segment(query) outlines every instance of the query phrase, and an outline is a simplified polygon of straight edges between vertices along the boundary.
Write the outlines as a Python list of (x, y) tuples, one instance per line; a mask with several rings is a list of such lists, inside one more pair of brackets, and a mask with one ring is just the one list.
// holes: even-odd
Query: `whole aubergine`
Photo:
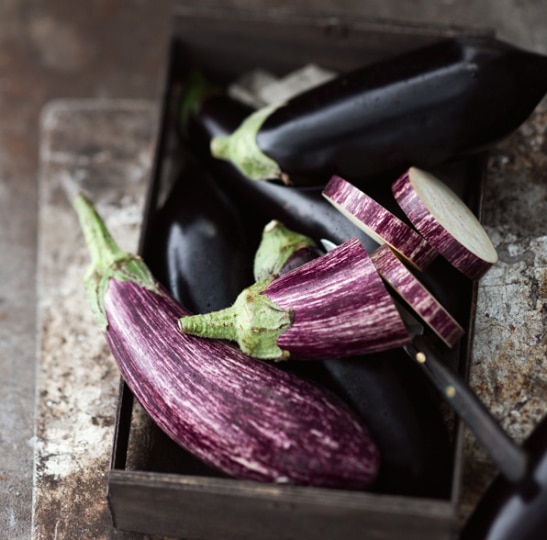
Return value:
[(232, 161), (248, 177), (257, 180), (283, 179), (285, 183), (297, 185), (310, 182), (324, 184), (334, 173), (361, 186), (369, 183), (371, 178), (398, 175), (410, 166), (429, 169), (456, 156), (477, 152), (508, 135), (526, 120), (547, 91), (547, 57), (520, 49), (488, 36), (469, 36), (444, 40), (355, 70), (302, 93), (282, 104), (263, 108), (248, 116), (231, 135), (213, 138), (212, 151), (218, 157)]
[(164, 203), (152, 217), (143, 256), (157, 279), (168, 288), (176, 300), (195, 313), (201, 313), (226, 307), (232, 303), (243, 288), (252, 283), (252, 262), (254, 250), (237, 208), (194, 155), (186, 153), (184, 164)]

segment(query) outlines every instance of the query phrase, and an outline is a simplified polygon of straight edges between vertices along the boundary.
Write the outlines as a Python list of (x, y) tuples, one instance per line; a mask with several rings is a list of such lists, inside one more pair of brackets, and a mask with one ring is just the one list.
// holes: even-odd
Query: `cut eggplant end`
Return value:
[(273, 275), (248, 287), (240, 293), (233, 306), (216, 312), (182, 317), (178, 322), (181, 332), (200, 337), (235, 341), (246, 355), (265, 360), (320, 360), (373, 353), (401, 347), (411, 342), (408, 331), (390, 294), (359, 239), (354, 238), (327, 253), (278, 276)]
[(411, 168), (392, 185), (392, 191), (396, 200), (411, 222), (426, 240), (435, 247), (440, 254), (457, 269), (471, 279), (480, 279), (498, 259), (496, 250), (482, 224), (460, 197), (442, 181), (430, 173), (412, 166)]
[(382, 277), (392, 288), (441, 340), (450, 348), (454, 347), (465, 332), (463, 328), (441, 304), (429, 290), (420, 282), (397, 256), (389, 246), (383, 245), (371, 254), (371, 258), (378, 272)]
[(419, 270), (425, 269), (438, 255), (437, 251), (426, 239), (371, 197), (346, 180), (338, 176), (333, 176), (326, 185), (322, 193), (325, 198), (338, 210), (360, 229), (380, 245), (387, 244), (393, 249), (405, 260)]
[(410, 342), (408, 331), (393, 301), (392, 297), (359, 239), (353, 238), (321, 256), (282, 275), (271, 281), (264, 291), (274, 304), (294, 311), (294, 318), (290, 327), (279, 335), (277, 344), (281, 349), (290, 351), (291, 358), (301, 360), (320, 360), (368, 354), (401, 347)]

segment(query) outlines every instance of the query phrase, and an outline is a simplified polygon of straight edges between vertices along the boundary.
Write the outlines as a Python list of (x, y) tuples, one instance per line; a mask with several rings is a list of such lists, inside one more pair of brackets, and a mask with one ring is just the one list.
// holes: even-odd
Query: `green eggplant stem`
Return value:
[(84, 195), (79, 193), (73, 201), (73, 205), (78, 217), (90, 255), (91, 261), (84, 278), (84, 283), (88, 300), (92, 310), (103, 330), (107, 328), (108, 324), (103, 301), (110, 279), (115, 279), (119, 281), (131, 281), (141, 286), (160, 294), (161, 292), (149, 269), (141, 258), (120, 248), (109, 232), (104, 222), (96, 210), (92, 202)]
[(277, 305), (262, 293), (273, 278), (269, 278), (253, 284), (240, 293), (233, 305), (225, 309), (205, 314), (186, 316), (179, 319), (179, 327), (182, 332), (206, 338), (224, 339), (237, 342), (241, 350), (250, 356), (257, 358), (273, 360), (286, 360), (290, 355), (289, 351), (283, 350), (276, 344), (279, 336), (291, 326), (293, 318), (292, 310), (283, 308)]
[(220, 93), (221, 89), (206, 79), (206, 77), (198, 70), (192, 70), (189, 74), (185, 81), (180, 107), (179, 114), (180, 125), (184, 133), (186, 133), (190, 119), (200, 108), (205, 100), (211, 96)]
[(256, 140), (258, 132), (264, 122), (277, 106), (269, 106), (260, 109), (249, 115), (231, 135), (214, 137), (211, 141), (211, 153), (218, 158), (230, 161), (246, 176), (253, 180), (259, 180), (278, 179), (282, 177), (282, 173), (277, 163), (261, 151)]
[(287, 228), (284, 224), (276, 220), (271, 220), (264, 228), (260, 244), (255, 255), (253, 273), (256, 282), (278, 273), (290, 257), (299, 250), (316, 246), (315, 242), (310, 238)]

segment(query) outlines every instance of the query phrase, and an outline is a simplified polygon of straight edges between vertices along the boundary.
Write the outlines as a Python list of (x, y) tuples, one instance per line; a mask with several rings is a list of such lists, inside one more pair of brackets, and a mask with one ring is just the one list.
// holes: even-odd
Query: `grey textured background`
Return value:
[[(39, 116), (43, 105), (52, 99), (69, 97), (138, 98), (159, 101), (172, 2), (165, 0), (89, 0), (84, 4), (67, 0), (1, 0), (0, 9), (0, 249), (2, 255), (0, 270), (0, 509), (1, 536), (13, 540), (30, 538), (35, 389), (35, 292), (37, 224), (36, 218)], [(300, 8), (329, 11), (359, 12), (370, 17), (424, 22), (493, 27), (500, 38), (547, 54), (547, 3), (543, 0), (448, 0), (302, 1), (268, 1), (261, 4), (281, 9)], [(260, 1), (224, 1), (223, 4), (243, 7), (256, 6)], [(216, 4), (202, 0), (201, 4)]]

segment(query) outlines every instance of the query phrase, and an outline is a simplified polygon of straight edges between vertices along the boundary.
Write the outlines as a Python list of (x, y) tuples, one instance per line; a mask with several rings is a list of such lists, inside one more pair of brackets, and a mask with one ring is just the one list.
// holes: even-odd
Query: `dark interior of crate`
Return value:
[[(219, 16), (187, 24), (182, 17), (177, 24), (172, 44), (162, 121), (152, 187), (150, 191), (141, 244), (141, 254), (153, 266), (150, 256), (153, 239), (147, 233), (147, 223), (152, 219), (163, 189), (177, 176), (181, 141), (177, 132), (177, 106), (184, 78), (191, 66), (197, 66), (215, 81), (226, 84), (242, 73), (255, 68), (265, 68), (277, 75), (283, 75), (310, 62), (341, 71), (353, 68), (365, 63), (439, 38), (435, 33), (416, 34), (389, 32), (381, 26), (362, 28), (339, 23), (329, 18), (304, 21), (298, 18), (288, 25), (285, 21), (252, 19), (231, 21)], [(465, 376), (474, 305), (474, 288), (470, 282), (440, 261), (432, 266), (426, 284), (463, 326), (469, 330), (467, 337), (453, 350), (445, 350), (445, 362)], [(143, 460), (144, 470), (189, 475), (220, 476), (218, 472), (211, 469), (185, 452), (152, 426), (146, 455)], [(475, 212), (479, 213), (483, 159), (479, 156), (447, 164), (435, 170), (468, 204)], [(131, 409), (131, 394), (124, 385), (121, 400), (114, 468), (124, 468)], [(370, 363), (395, 362), (409, 385), (423, 384), (424, 376), (401, 350), (370, 356)], [(335, 386), (320, 364), (303, 364), (293, 363), (285, 367), (330, 388), (344, 397), (344, 389)], [(426, 384), (425, 388), (443, 411), (455, 442), (458, 423), (444, 406), (434, 389)], [(247, 207), (241, 207), (258, 232), (270, 217), (255, 214)], [(385, 184), (372, 187), (370, 193), (389, 207), (390, 203)], [(453, 473), (442, 490), (430, 496), (449, 500), (453, 492)], [(376, 489), (380, 492), (390, 492), (380, 482)], [(457, 445), (453, 444), (454, 464)]]

